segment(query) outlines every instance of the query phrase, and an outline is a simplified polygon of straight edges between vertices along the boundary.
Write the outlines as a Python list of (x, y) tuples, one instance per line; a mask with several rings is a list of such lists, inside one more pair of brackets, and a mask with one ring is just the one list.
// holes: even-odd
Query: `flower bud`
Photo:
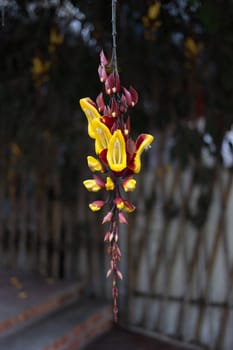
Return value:
[(124, 94), (122, 94), (121, 99), (120, 111), (124, 113), (127, 112), (127, 102), (126, 98)]
[(93, 175), (93, 177), (97, 185), (98, 185), (102, 188), (106, 187), (105, 186), (104, 180), (99, 176), (95, 175)]
[(130, 92), (132, 100), (132, 104), (131, 105), (132, 107), (136, 105), (138, 101), (138, 94), (136, 90), (131, 86), (130, 87), (129, 92)]
[(104, 98), (103, 99), (103, 94), (102, 92), (97, 96), (96, 101), (96, 102), (98, 109), (99, 112), (103, 112), (105, 107)]
[(110, 109), (110, 113), (113, 118), (118, 117), (120, 112), (119, 109), (119, 107), (115, 99), (112, 99), (111, 107)]
[(119, 271), (121, 270), (116, 270), (116, 273), (119, 279), (123, 280), (123, 276), (121, 272)]
[(112, 271), (110, 268), (107, 272), (106, 277), (107, 278), (111, 275)]
[(124, 94), (126, 101), (127, 105), (131, 107), (132, 105), (132, 97), (130, 92), (125, 88), (123, 88)]
[(114, 199), (114, 203), (115, 203), (117, 208), (121, 210), (122, 209), (124, 208), (124, 200), (122, 198), (118, 197)]
[(118, 214), (119, 222), (122, 224), (127, 224), (128, 223), (126, 218), (124, 214), (121, 212)]
[(105, 222), (110, 222), (112, 218), (113, 214), (111, 211), (107, 213), (103, 219), (102, 224), (107, 223)]
[(114, 190), (115, 186), (114, 182), (113, 181), (110, 177), (107, 177), (106, 180), (105, 187), (107, 191), (112, 190)]
[(126, 200), (124, 202), (124, 211), (128, 212), (129, 213), (133, 212), (136, 208), (133, 204)]
[(109, 242), (111, 242), (113, 240), (114, 236), (113, 232), (111, 232), (109, 236)]
[(128, 178), (124, 180), (121, 184), (121, 185), (125, 192), (131, 192), (135, 190), (136, 186), (136, 180), (132, 178)]
[(114, 85), (112, 89), (113, 93), (117, 93), (120, 92), (121, 87), (120, 82), (120, 78), (118, 73), (113, 74), (114, 76)]
[(92, 172), (99, 171), (103, 173), (104, 172), (104, 168), (100, 161), (97, 159), (91, 156), (88, 156), (87, 159), (88, 166), (89, 168)]
[(85, 186), (88, 191), (93, 192), (99, 192), (97, 191), (101, 190), (102, 187), (98, 184), (97, 183), (94, 179), (89, 179), (84, 181), (83, 180), (83, 185)]
[(89, 207), (93, 212), (98, 211), (105, 205), (105, 202), (101, 200), (96, 200), (98, 201), (95, 201), (89, 204)]
[(103, 51), (104, 50), (101, 50), (100, 55), (100, 59), (101, 65), (106, 66), (108, 63), (107, 59)]
[(116, 243), (116, 248), (115, 246), (116, 252), (118, 257), (121, 257), (121, 252), (119, 247)]
[(108, 241), (110, 236), (110, 231), (107, 231), (105, 234), (104, 238), (104, 242)]
[(105, 83), (108, 77), (104, 66), (100, 65), (99, 64), (98, 71), (99, 77), (101, 82), (103, 83), (104, 81)]
[(115, 85), (114, 76), (112, 72), (107, 78), (105, 81), (105, 88), (106, 94), (110, 95), (111, 94), (113, 93), (113, 88)]

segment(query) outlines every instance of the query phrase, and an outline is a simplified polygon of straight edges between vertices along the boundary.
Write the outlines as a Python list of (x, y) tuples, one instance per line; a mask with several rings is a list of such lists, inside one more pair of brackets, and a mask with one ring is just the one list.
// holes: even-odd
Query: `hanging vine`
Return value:
[(120, 78), (117, 65), (116, 24), (116, 0), (112, 0), (112, 57), (110, 63), (102, 50), (100, 56), (100, 64), (98, 70), (100, 81), (104, 86), (105, 93), (101, 92), (97, 97), (95, 102), (88, 98), (84, 98), (80, 100), (81, 107), (87, 117), (88, 125), (88, 133), (95, 143), (95, 152), (98, 157), (88, 156), (87, 159), (88, 166), (92, 172), (102, 174), (100, 175), (94, 174), (92, 179), (87, 179), (83, 183), (87, 190), (91, 192), (97, 192), (101, 190), (106, 190), (108, 195), (106, 200), (97, 200), (89, 204), (89, 208), (93, 211), (98, 211), (105, 206), (108, 206), (107, 213), (103, 219), (102, 224), (109, 224), (103, 240), (108, 244), (107, 251), (110, 258), (109, 268), (107, 272), (107, 277), (112, 276), (112, 286), (113, 308), (114, 321), (117, 322), (118, 316), (118, 309), (117, 300), (119, 292), (118, 287), (118, 280), (123, 278), (122, 274), (119, 268), (119, 263), (121, 259), (121, 252), (118, 244), (120, 224), (127, 224), (127, 219), (126, 214), (134, 211), (136, 206), (126, 199), (126, 193), (133, 191), (136, 187), (136, 181), (132, 175), (139, 173), (141, 169), (141, 161), (140, 159), (142, 151), (149, 147), (153, 140), (153, 136), (149, 134), (140, 134), (135, 142), (130, 135), (130, 120), (129, 111), (138, 103), (138, 95), (136, 91), (132, 86), (128, 89), (121, 86)]

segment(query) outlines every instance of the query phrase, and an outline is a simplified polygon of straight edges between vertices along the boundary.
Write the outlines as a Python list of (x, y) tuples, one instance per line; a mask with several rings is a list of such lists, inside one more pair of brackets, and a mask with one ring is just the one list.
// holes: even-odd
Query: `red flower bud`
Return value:
[(118, 270), (116, 271), (118, 278), (122, 280), (123, 278), (122, 273)]
[(110, 268), (107, 272), (106, 277), (107, 278), (111, 275), (112, 271)]
[(136, 90), (131, 86), (130, 87), (129, 92), (130, 92), (132, 99), (132, 103), (131, 105), (132, 107), (136, 105), (138, 101), (138, 94)]
[(105, 82), (108, 77), (104, 66), (100, 65), (99, 64), (98, 71), (99, 77), (101, 82)]
[(96, 184), (102, 188), (105, 188), (105, 183), (101, 177), (97, 175), (93, 175), (93, 177), (96, 182)]
[(126, 98), (124, 94), (122, 94), (121, 99), (120, 111), (124, 113), (125, 112), (127, 111), (127, 102)]
[(116, 245), (116, 252), (119, 258), (120, 256), (121, 258), (121, 252), (117, 244)]
[(116, 93), (120, 92), (121, 87), (120, 82), (120, 78), (118, 73), (115, 73), (114, 76), (114, 85), (113, 89), (112, 89), (114, 93)]
[(111, 116), (114, 117), (114, 118), (119, 116), (119, 108), (117, 103), (115, 99), (112, 99), (111, 107), (110, 112)]
[(113, 232), (112, 231), (109, 237), (109, 242), (111, 242), (113, 240), (114, 236)]
[(103, 99), (103, 94), (102, 92), (97, 96), (96, 101), (99, 112), (103, 112), (105, 107), (104, 98)]
[(111, 73), (107, 78), (105, 81), (105, 88), (106, 94), (108, 94), (109, 95), (113, 93), (113, 88), (115, 85), (115, 81), (113, 73)]
[(108, 62), (104, 53), (103, 50), (101, 50), (100, 55), (100, 59), (101, 65), (105, 66), (109, 63)]
[(120, 223), (123, 224), (127, 224), (127, 220), (125, 216), (122, 212), (119, 212), (118, 216), (119, 220)]
[(125, 99), (126, 97), (126, 101), (127, 105), (131, 107), (132, 105), (132, 97), (130, 92), (125, 88), (123, 88)]
[(125, 208), (124, 208), (126, 212), (130, 212), (129, 213), (133, 212), (136, 208), (133, 204), (126, 200), (124, 202)]
[(129, 134), (131, 130), (130, 122), (130, 118), (128, 116), (126, 124), (127, 126), (126, 127), (128, 131)]
[(105, 216), (102, 221), (102, 225), (103, 224), (107, 222), (110, 222), (112, 218), (113, 214), (112, 212), (108, 212)]
[(104, 238), (104, 242), (105, 242), (109, 240), (110, 232), (111, 231), (107, 231)]

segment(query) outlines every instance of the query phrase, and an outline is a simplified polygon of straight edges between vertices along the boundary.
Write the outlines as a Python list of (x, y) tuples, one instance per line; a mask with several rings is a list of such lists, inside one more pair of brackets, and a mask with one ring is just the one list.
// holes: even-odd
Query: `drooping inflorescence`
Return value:
[(96, 200), (89, 204), (89, 208), (93, 211), (98, 211), (106, 206), (107, 212), (102, 221), (103, 224), (107, 223), (108, 227), (105, 234), (104, 241), (108, 243), (107, 253), (110, 257), (110, 264), (107, 273), (107, 277), (112, 276), (112, 288), (114, 320), (117, 321), (118, 311), (117, 301), (118, 291), (117, 280), (122, 278), (122, 274), (119, 269), (118, 265), (121, 259), (121, 252), (118, 245), (119, 231), (119, 224), (127, 224), (127, 214), (134, 211), (135, 207), (131, 202), (126, 199), (126, 193), (134, 191), (136, 187), (136, 181), (133, 176), (141, 171), (141, 154), (145, 149), (149, 147), (153, 140), (153, 136), (149, 134), (141, 134), (134, 142), (130, 135), (130, 121), (129, 110), (137, 104), (138, 100), (138, 95), (136, 91), (132, 86), (128, 89), (121, 87), (119, 74), (115, 69), (111, 69), (111, 65), (102, 51), (100, 55), (100, 64), (98, 70), (100, 80), (104, 85), (104, 89), (105, 93), (101, 92), (97, 97), (95, 102), (88, 98), (84, 98), (80, 100), (81, 107), (87, 117), (88, 125), (88, 135), (95, 141), (95, 152), (97, 157), (87, 156), (87, 162), (88, 166), (93, 173), (93, 177), (82, 182), (89, 192), (97, 192), (104, 189), (108, 193), (106, 200)]

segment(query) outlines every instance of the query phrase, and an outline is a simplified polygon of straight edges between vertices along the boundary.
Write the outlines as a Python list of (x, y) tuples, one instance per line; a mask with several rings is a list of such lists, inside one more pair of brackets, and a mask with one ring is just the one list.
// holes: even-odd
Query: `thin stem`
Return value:
[(112, 0), (112, 44), (113, 48), (112, 55), (112, 62), (113, 72), (116, 73), (118, 72), (117, 63), (117, 49), (116, 38), (117, 34), (116, 27), (116, 8), (117, 0)]

